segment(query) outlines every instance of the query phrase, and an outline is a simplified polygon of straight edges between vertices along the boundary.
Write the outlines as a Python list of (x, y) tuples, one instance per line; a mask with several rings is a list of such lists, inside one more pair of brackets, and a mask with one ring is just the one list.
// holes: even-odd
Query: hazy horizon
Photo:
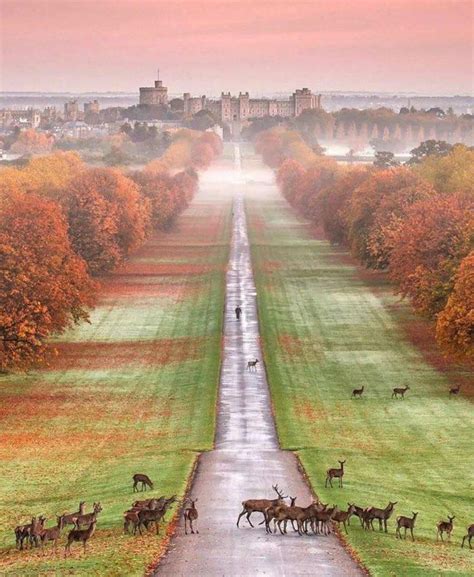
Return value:
[(297, 0), (292, 2), (260, 1), (176, 0), (173, 4), (159, 0), (1, 0), (1, 92), (91, 93), (137, 93), (139, 86), (152, 85), (158, 66), (169, 93), (220, 94), (221, 90), (237, 92), (243, 89), (255, 94), (293, 91), (297, 87), (307, 86), (316, 92), (408, 93), (429, 96), (472, 95), (472, 59), (471, 2), (467, 0), (395, 0), (387, 4), (376, 0), (334, 0), (330, 2)]

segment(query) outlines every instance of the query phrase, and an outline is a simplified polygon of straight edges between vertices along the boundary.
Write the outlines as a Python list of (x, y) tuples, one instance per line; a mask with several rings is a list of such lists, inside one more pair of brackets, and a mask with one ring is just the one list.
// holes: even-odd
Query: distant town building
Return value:
[(72, 100), (64, 103), (64, 121), (69, 122), (74, 122), (78, 120), (79, 114), (79, 109), (77, 100)]
[(153, 87), (140, 87), (139, 91), (140, 95), (139, 102), (140, 105), (163, 106), (167, 106), (168, 102), (168, 88), (164, 86), (161, 80), (159, 80), (159, 70), (158, 75)]
[(84, 105), (84, 115), (86, 116), (89, 114), (99, 114), (100, 108), (100, 106), (98, 100), (95, 100), (91, 102), (85, 102)]

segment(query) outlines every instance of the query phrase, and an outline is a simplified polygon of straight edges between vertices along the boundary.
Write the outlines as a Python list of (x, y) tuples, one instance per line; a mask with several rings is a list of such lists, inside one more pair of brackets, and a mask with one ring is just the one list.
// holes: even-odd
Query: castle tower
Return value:
[(163, 86), (163, 82), (159, 78), (159, 68), (157, 72), (158, 77), (155, 81), (153, 87), (140, 87), (139, 91), (140, 93), (140, 97), (139, 101), (140, 105), (159, 106), (167, 106), (168, 102), (168, 91), (167, 87)]

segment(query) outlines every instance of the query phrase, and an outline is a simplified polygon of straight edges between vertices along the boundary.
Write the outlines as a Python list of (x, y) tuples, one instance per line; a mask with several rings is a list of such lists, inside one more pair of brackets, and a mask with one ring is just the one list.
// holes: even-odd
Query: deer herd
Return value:
[[(266, 534), (279, 533), (284, 536), (290, 523), (294, 532), (301, 536), (312, 533), (316, 535), (328, 535), (333, 532), (334, 527), (342, 524), (346, 533), (352, 517), (358, 517), (361, 527), (368, 531), (375, 531), (374, 522), (378, 522), (379, 530), (388, 533), (388, 523), (394, 512), (397, 501), (389, 501), (385, 509), (372, 506), (366, 507), (361, 507), (353, 503), (347, 503), (347, 510), (342, 510), (336, 505), (330, 506), (316, 499), (304, 508), (296, 504), (297, 497), (285, 495), (276, 483), (272, 488), (277, 496), (273, 499), (250, 499), (242, 502), (242, 509), (237, 518), (237, 528), (243, 516), (253, 529), (251, 517), (255, 513), (260, 513), (264, 516), (259, 525), (265, 525)], [(415, 541), (414, 530), (418, 512), (413, 512), (411, 517), (401, 515), (396, 518), (396, 537), (400, 539), (406, 539), (407, 531), (410, 530), (411, 540)], [(333, 487), (332, 479), (339, 479), (339, 487), (343, 488), (344, 465), (345, 461), (339, 461), (340, 467), (328, 469), (326, 475), (326, 486)], [(441, 521), (436, 525), (437, 533), (437, 539), (444, 541), (443, 534), (446, 534), (449, 542), (454, 526), (454, 516), (448, 516), (448, 521)], [(474, 535), (474, 523), (467, 528), (467, 534), (462, 538), (461, 547), (467, 542), (472, 549), (471, 541)], [(284, 501), (289, 498), (289, 505)], [(402, 537), (402, 528), (404, 532)]]

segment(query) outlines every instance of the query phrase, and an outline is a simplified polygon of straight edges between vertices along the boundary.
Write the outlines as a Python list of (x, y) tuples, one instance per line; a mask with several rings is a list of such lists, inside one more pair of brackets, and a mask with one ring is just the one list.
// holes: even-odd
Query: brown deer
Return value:
[[(68, 525), (74, 525), (75, 523), (75, 518), (79, 516), (81, 516), (85, 514), (85, 501), (81, 501), (79, 504), (79, 509), (77, 512), (73, 513), (65, 513), (61, 515), (62, 521), (62, 526), (64, 527)], [(59, 523), (59, 519), (58, 517), (58, 521)]]
[[(288, 520), (291, 520), (293, 528), (296, 531), (294, 523), (297, 513), (303, 508), (295, 506), (296, 501), (296, 497), (290, 497), (290, 505), (288, 506), (284, 504), (272, 506), (268, 508), (264, 511), (264, 522), (266, 526), (266, 533), (272, 533), (270, 525), (272, 518), (274, 522), (274, 531), (276, 534), (277, 524), (281, 534), (287, 533), (286, 529)], [(284, 525), (284, 529), (282, 531), (281, 525), (282, 521)]]
[(164, 496), (161, 497), (157, 499), (155, 498), (138, 501), (135, 501), (132, 506), (134, 508), (139, 508), (158, 509), (162, 506), (165, 501), (166, 500)]
[(348, 503), (348, 507), (352, 509), (352, 514), (348, 517), (347, 524), (350, 525), (350, 517), (353, 515), (358, 517), (362, 527), (364, 527), (364, 513), (365, 509), (354, 504)]
[(78, 515), (74, 518), (74, 523), (76, 528), (79, 529), (81, 525), (90, 525), (97, 517), (99, 513), (103, 510), (100, 502), (94, 503), (93, 506), (93, 512), (88, 514)]
[(366, 386), (363, 386), (359, 389), (353, 389), (352, 393), (351, 398), (362, 398), (363, 393), (364, 391), (364, 387)]
[[(195, 499), (189, 499), (190, 505), (184, 509), (184, 513), (185, 533), (187, 536), (187, 523), (189, 523), (192, 535), (193, 533), (194, 535), (193, 522), (198, 520), (198, 513), (197, 509), (195, 505), (198, 499)], [(195, 533), (199, 534), (198, 528)]]
[(315, 527), (314, 532), (317, 534), (322, 534), (327, 535), (331, 533), (330, 523), (336, 514), (337, 516), (338, 508), (335, 504), (332, 508), (326, 508), (325, 510), (321, 511), (316, 510), (314, 517)]
[(142, 508), (136, 507), (124, 512), (124, 533), (130, 533), (129, 529), (131, 524), (133, 527), (133, 534), (135, 535), (138, 529), (139, 519), (138, 515)]
[(459, 385), (451, 387), (450, 386), (449, 393), (449, 398), (453, 397), (451, 396), (457, 396), (460, 392), (461, 386), (459, 383)]
[(393, 388), (392, 399), (395, 398), (399, 398), (404, 399), (404, 398), (406, 391), (410, 389), (409, 385), (404, 386), (406, 387), (400, 388)]
[(44, 516), (39, 516), (37, 520), (32, 524), (29, 534), (29, 538), (30, 546), (33, 547), (33, 546), (38, 547), (40, 542), (40, 537), (43, 530), (46, 519)]
[(267, 499), (254, 499), (243, 501), (242, 504), (243, 510), (239, 515), (237, 521), (237, 527), (239, 527), (239, 523), (242, 516), (246, 515), (247, 520), (251, 527), (254, 527), (250, 519), (251, 514), (256, 512), (260, 512), (265, 516), (265, 510), (270, 507), (284, 504), (284, 499), (288, 497), (283, 495), (283, 493), (279, 489), (277, 484), (272, 486), (273, 490), (278, 494), (278, 498), (273, 500)]
[(63, 527), (62, 521), (62, 517), (57, 517), (58, 522), (55, 527), (43, 529), (40, 535), (41, 544), (41, 548), (43, 552), (43, 556), (45, 554), (44, 547), (45, 543), (52, 541), (53, 545), (52, 551), (53, 553), (57, 552), (57, 543), (60, 537), (61, 531)]
[(29, 524), (20, 525), (15, 528), (16, 548), (23, 551), (24, 544), (25, 539), (28, 546), (30, 534), (32, 528), (36, 522), (36, 517), (33, 517)]
[(134, 527), (134, 535), (137, 527), (141, 536), (142, 534), (142, 525), (148, 530), (150, 524), (155, 524), (156, 530), (156, 534), (159, 534), (159, 524), (163, 519), (168, 509), (176, 500), (176, 496), (172, 496), (171, 498), (165, 500), (161, 507), (158, 509), (141, 509), (137, 512), (138, 520), (138, 525)]
[(256, 359), (252, 361), (248, 361), (247, 366), (247, 370), (251, 372), (256, 372), (257, 370), (257, 364), (260, 362), (258, 361), (260, 360)]
[(405, 516), (401, 516), (397, 517), (396, 537), (401, 539), (401, 533), (400, 529), (404, 527), (404, 539), (406, 539), (407, 529), (410, 529), (411, 537), (414, 542), (414, 536), (413, 531), (418, 512), (412, 512), (413, 517), (411, 518)]
[(438, 541), (440, 537), (442, 541), (444, 541), (443, 537), (443, 533), (447, 533), (448, 537), (448, 541), (450, 540), (452, 532), (454, 527), (454, 523), (453, 522), (455, 518), (455, 516), (449, 516), (448, 514), (448, 521), (440, 521), (437, 525), (437, 541)]
[(133, 492), (138, 492), (138, 485), (140, 482), (141, 486), (141, 491), (146, 491), (147, 486), (151, 489), (155, 488), (154, 487), (153, 483), (149, 477), (145, 474), (142, 474), (138, 473), (133, 475)]
[(464, 544), (467, 538), (468, 541), (469, 547), (472, 550), (471, 541), (474, 536), (474, 524), (471, 524), (467, 529), (467, 533), (463, 538), (462, 542), (461, 547), (464, 548)]
[(376, 518), (379, 522), (379, 530), (382, 531), (382, 525), (385, 532), (388, 533), (387, 527), (387, 523), (393, 512), (394, 507), (398, 502), (390, 502), (385, 509), (375, 508), (377, 507), (371, 507), (366, 509), (366, 514), (365, 518), (366, 528), (369, 529), (369, 525), (374, 531), (373, 522)]
[(337, 511), (333, 516), (332, 520), (337, 523), (340, 527), (340, 523), (344, 523), (343, 524), (346, 534), (348, 533), (346, 523), (348, 523), (351, 516), (351, 515), (355, 513), (355, 506), (350, 504), (347, 511)]
[(94, 533), (96, 528), (97, 519), (95, 518), (87, 529), (73, 529), (69, 532), (66, 546), (65, 547), (65, 558), (70, 552), (71, 544), (74, 542), (83, 542), (83, 550), (86, 554), (86, 547), (87, 543), (90, 539)]
[(346, 460), (342, 461), (338, 460), (339, 464), (341, 465), (340, 468), (332, 468), (327, 470), (327, 475), (325, 485), (327, 488), (328, 480), (331, 487), (333, 487), (332, 482), (332, 478), (339, 478), (339, 487), (341, 488), (343, 487), (344, 465)]

